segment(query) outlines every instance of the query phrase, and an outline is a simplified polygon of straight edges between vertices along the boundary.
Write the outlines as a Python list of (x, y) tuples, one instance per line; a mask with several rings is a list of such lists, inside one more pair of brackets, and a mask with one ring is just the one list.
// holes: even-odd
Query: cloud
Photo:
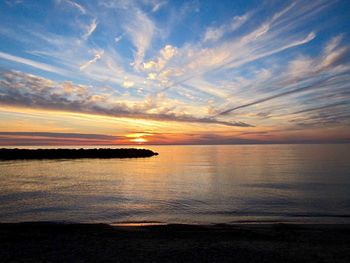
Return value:
[(211, 41), (216, 41), (220, 39), (225, 33), (225, 30), (222, 28), (215, 28), (211, 27), (207, 29), (204, 36), (204, 42)]
[[(114, 116), (126, 116), (149, 119), (191, 121), (213, 123), (223, 121), (225, 125), (247, 123), (259, 127), (309, 127), (313, 125), (346, 126), (350, 108), (343, 103), (350, 98), (346, 84), (350, 79), (344, 72), (349, 72), (350, 51), (347, 44), (348, 34), (342, 34), (329, 39), (342, 28), (334, 29), (330, 26), (335, 22), (344, 23), (332, 10), (338, 8), (333, 1), (293, 1), (270, 4), (264, 3), (238, 16), (230, 16), (220, 24), (213, 22), (208, 28), (197, 22), (201, 21), (203, 13), (193, 13), (199, 11), (199, 0), (179, 4), (156, 0), (126, 1), (103, 0), (96, 2), (84, 2), (85, 16), (74, 0), (60, 1), (70, 8), (63, 21), (52, 12), (52, 20), (67, 29), (64, 35), (53, 27), (48, 28), (27, 17), (28, 25), (4, 21), (0, 33), (7, 40), (17, 44), (24, 50), (20, 51), (40, 58), (40, 62), (0, 52), (0, 57), (13, 63), (4, 62), (5, 67), (19, 63), (32, 67), (31, 72), (37, 69), (62, 75), (66, 77), (54, 76), (61, 82), (20, 76), (5, 79), (12, 84), (13, 89), (1, 87), (2, 103), (42, 108), (81, 112)], [(322, 80), (327, 81), (318, 88), (310, 88)], [(64, 79), (92, 85), (77, 85)], [(102, 30), (94, 34), (97, 26)], [(35, 87), (39, 83), (44, 89)]]
[(13, 7), (11, 6), (16, 6), (23, 3), (25, 1), (23, 0), (6, 0), (5, 3), (10, 6)]
[(249, 127), (252, 125), (237, 121), (222, 121), (211, 117), (195, 116), (181, 111), (175, 111), (176, 107), (175, 101), (168, 100), (161, 94), (154, 96), (147, 96), (144, 101), (131, 102), (129, 101), (118, 101), (114, 98), (107, 96), (100, 95), (97, 100), (92, 88), (82, 85), (75, 85), (69, 82), (59, 83), (40, 77), (16, 71), (1, 72), (0, 83), (0, 104), (6, 105), (64, 111), (85, 113), (87, 114), (104, 115), (116, 117), (121, 117), (145, 119), (163, 121), (191, 122), (196, 123), (216, 124), (228, 126)]
[(167, 4), (167, 1), (152, 1), (153, 3), (152, 12), (154, 13), (158, 11), (164, 6)]
[(28, 59), (12, 55), (2, 52), (0, 52), (0, 58), (18, 63), (26, 65), (42, 70), (62, 75), (66, 75), (68, 74), (65, 70), (43, 63)]
[(84, 70), (91, 65), (95, 63), (102, 58), (102, 57), (104, 53), (104, 51), (102, 50), (100, 51), (96, 51), (93, 59), (90, 60), (84, 63), (80, 66), (80, 69), (81, 71)]
[(122, 86), (125, 88), (130, 88), (134, 86), (135, 84), (136, 83), (130, 80), (127, 80), (127, 79), (123, 81)]
[(167, 45), (161, 50), (160, 51), (161, 56), (166, 60), (168, 60), (172, 58), (176, 53), (177, 51), (176, 47), (172, 47), (174, 46), (167, 44), (169, 45)]
[(116, 44), (117, 43), (119, 42), (123, 39), (124, 35), (124, 34), (120, 34), (120, 35), (114, 38)]
[(306, 91), (310, 89), (319, 87), (319, 84), (321, 84), (325, 81), (321, 80), (316, 86), (315, 84), (302, 87), (295, 89), (290, 90), (277, 94), (270, 96), (248, 103), (230, 108), (223, 111), (216, 115), (226, 115), (236, 110), (248, 107), (265, 102), (278, 98), (285, 96), (290, 95), (297, 93)]
[(341, 106), (349, 106), (350, 103), (346, 102), (348, 101), (341, 101), (339, 102), (333, 103), (325, 105), (309, 108), (297, 111), (292, 113), (293, 114), (307, 113), (308, 112), (318, 111), (326, 109), (333, 108)]
[(178, 12), (178, 15), (181, 17), (185, 16), (187, 14), (196, 13), (200, 12), (200, 1), (196, 0), (188, 0), (190, 1), (185, 1), (185, 2), (181, 7)]
[(156, 80), (157, 78), (157, 74), (155, 73), (148, 73), (147, 79), (152, 80)]
[[(260, 73), (240, 83), (235, 86), (236, 90), (235, 94), (227, 97), (228, 103), (211, 109), (213, 116), (217, 117), (221, 116), (223, 117), (233, 113), (238, 117), (248, 116), (250, 120), (256, 119), (254, 123), (262, 124), (262, 122), (271, 123), (276, 126), (277, 119), (280, 126), (284, 126), (289, 125), (289, 128), (296, 126), (303, 129), (308, 129), (312, 127), (341, 127), (350, 122), (350, 115), (348, 99), (350, 94), (347, 90), (347, 84), (350, 80), (350, 49), (346, 46), (342, 45), (342, 36), (336, 36), (327, 43), (319, 55), (312, 56), (299, 56), (285, 65), (279, 65), (267, 74), (268, 78), (264, 77)], [(236, 94), (245, 99), (239, 102)], [(249, 98), (258, 96), (258, 99), (252, 100)]]
[(159, 56), (153, 60), (148, 61), (143, 63), (143, 70), (150, 71), (148, 70), (158, 71), (158, 72), (162, 70), (166, 65), (168, 61), (172, 59), (177, 53), (178, 52), (177, 48), (173, 46), (168, 44), (169, 45), (165, 45), (159, 52)]
[(80, 13), (85, 15), (87, 13), (85, 8), (81, 5), (73, 1), (69, 0), (66, 0), (64, 1), (74, 7), (80, 11)]
[(319, 60), (319, 64), (314, 66), (317, 66), (317, 71), (322, 71), (332, 69), (334, 69), (341, 65), (345, 63), (347, 63), (350, 58), (350, 48), (349, 46), (345, 46), (341, 47), (340, 45), (342, 40), (342, 36), (338, 36), (331, 39), (331, 40), (325, 48), (323, 54), (323, 55)]
[[(224, 110), (215, 115), (216, 116), (222, 115), (226, 115), (230, 113), (239, 109), (241, 109), (249, 107), (266, 102), (271, 101), (271, 100), (294, 94), (312, 90), (315, 89), (320, 89), (326, 87), (330, 87), (336, 83), (332, 83), (336, 77), (338, 77), (342, 75), (348, 76), (349, 72), (348, 70), (347, 72), (339, 73), (338, 76), (334, 76), (334, 75), (322, 79), (309, 85), (304, 86), (296, 88), (279, 93), (260, 99), (247, 103)], [(309, 111), (310, 110), (303, 110), (296, 112), (297, 113), (301, 113)], [(317, 109), (324, 109), (328, 107), (326, 107), (320, 107)], [(348, 81), (348, 79), (341, 81), (343, 83)]]
[(142, 68), (142, 64), (145, 54), (151, 43), (155, 30), (155, 26), (151, 19), (143, 12), (140, 10), (136, 10), (132, 16), (131, 20), (128, 24), (124, 25), (125, 33), (130, 37), (131, 41), (136, 49), (134, 60), (132, 64), (135, 70), (139, 70)]
[(61, 138), (72, 138), (89, 139), (110, 140), (116, 140), (121, 137), (115, 136), (99, 134), (90, 134), (70, 133), (65, 133), (45, 132), (0, 132), (0, 136), (21, 136), (40, 137)]
[(145, 62), (143, 63), (143, 67), (145, 70), (149, 70), (156, 69), (158, 67), (158, 63), (154, 61), (150, 60), (152, 61)]
[[(195, 78), (199, 78), (206, 74), (214, 75), (226, 70), (239, 68), (255, 61), (265, 59), (286, 50), (307, 44), (316, 37), (316, 33), (312, 31), (306, 34), (304, 32), (296, 34), (290, 34), (290, 31), (295, 30), (302, 25), (296, 18), (303, 13), (295, 10), (310, 11), (311, 7), (318, 9), (313, 5), (308, 6), (298, 9), (295, 4), (291, 4), (274, 15), (269, 19), (251, 30), (238, 37), (228, 38), (213, 45), (206, 46), (205, 43), (188, 44), (178, 49), (177, 56), (173, 59), (172, 68), (176, 67), (182, 69), (182, 74), (169, 76), (170, 82), (159, 92), (165, 92), (171, 88)], [(233, 29), (239, 25), (238, 21), (244, 22), (252, 13), (248, 13), (240, 19), (237, 18), (231, 29)], [(229, 25), (223, 24), (219, 31), (229, 30)], [(221, 38), (223, 33), (219, 33), (216, 37)]]
[(222, 25), (218, 27), (211, 27), (207, 28), (205, 33), (203, 39), (204, 42), (208, 42), (213, 41), (211, 42), (217, 41), (222, 38), (225, 34), (230, 33), (236, 30), (242, 26), (249, 18), (251, 13), (247, 13), (247, 14), (240, 16), (236, 16), (228, 23)]
[(0, 132), (0, 145), (8, 146), (11, 145), (15, 146), (24, 145), (93, 145), (108, 145), (118, 143), (126, 139), (122, 136), (115, 136), (100, 134), (91, 134), (69, 133), (63, 133), (41, 132)]
[(93, 33), (96, 29), (98, 24), (97, 21), (97, 20), (98, 19), (94, 18), (91, 23), (91, 24), (88, 25), (86, 29), (86, 31), (83, 36), (83, 37), (86, 41)]

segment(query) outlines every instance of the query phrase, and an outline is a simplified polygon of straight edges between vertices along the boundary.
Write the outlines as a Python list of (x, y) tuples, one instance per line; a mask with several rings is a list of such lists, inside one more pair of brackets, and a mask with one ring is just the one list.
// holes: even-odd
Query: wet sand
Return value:
[(101, 224), (66, 224), (44, 223), (20, 223), (18, 224), (0, 224), (0, 262), (7, 262), (147, 262), (350, 262), (350, 225), (311, 225), (259, 224), (218, 225), (205, 226), (187, 225), (149, 225), (113, 226)]

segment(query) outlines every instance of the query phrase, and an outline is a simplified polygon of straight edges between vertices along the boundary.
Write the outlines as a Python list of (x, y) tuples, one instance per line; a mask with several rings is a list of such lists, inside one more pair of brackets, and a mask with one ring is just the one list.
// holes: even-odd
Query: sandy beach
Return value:
[(112, 226), (104, 224), (67, 224), (45, 223), (19, 223), (15, 224), (0, 224), (0, 254), (1, 262), (143, 262), (350, 262), (350, 225), (324, 225), (250, 224), (224, 225), (152, 225)]

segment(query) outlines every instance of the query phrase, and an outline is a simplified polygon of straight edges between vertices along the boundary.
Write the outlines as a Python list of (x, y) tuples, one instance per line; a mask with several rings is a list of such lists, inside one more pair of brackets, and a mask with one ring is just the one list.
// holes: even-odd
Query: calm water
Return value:
[(120, 222), (156, 221), (168, 223), (213, 223), (282, 221), (283, 222), (321, 222), (350, 223), (350, 145), (248, 145), (242, 146), (233, 145), (229, 146), (149, 146), (145, 147), (158, 152), (159, 156), (142, 159), (96, 159), (28, 161), (12, 161), (0, 162), (0, 222), (33, 221), (62, 221), (115, 223)]

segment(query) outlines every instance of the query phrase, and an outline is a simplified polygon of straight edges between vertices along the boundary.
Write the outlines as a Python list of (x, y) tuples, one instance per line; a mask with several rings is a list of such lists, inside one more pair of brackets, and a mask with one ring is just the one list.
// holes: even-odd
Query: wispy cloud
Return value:
[(167, 4), (167, 1), (163, 0), (158, 0), (156, 1), (152, 1), (153, 6), (152, 8), (152, 12), (156, 12), (161, 9), (161, 8)]
[(70, 5), (79, 10), (81, 14), (86, 14), (87, 12), (85, 8), (80, 4), (78, 4), (78, 3), (71, 0), (64, 0), (64, 2), (68, 3)]
[(222, 38), (225, 34), (230, 33), (231, 33), (236, 30), (240, 27), (250, 18), (251, 14), (247, 12), (247, 14), (240, 16), (235, 16), (229, 23), (221, 25), (222, 26), (216, 27), (211, 27), (207, 28), (205, 33), (203, 39), (204, 42), (211, 41), (216, 41)]
[(96, 30), (98, 23), (96, 18), (94, 18), (91, 23), (87, 26), (86, 31), (83, 36), (83, 37), (85, 40), (89, 38), (93, 33)]
[(0, 136), (22, 136), (41, 137), (62, 138), (72, 138), (89, 139), (110, 140), (116, 140), (120, 137), (116, 136), (99, 134), (89, 134), (69, 133), (65, 133), (45, 132), (0, 132)]
[(326, 82), (326, 80), (322, 80), (315, 84), (302, 87), (295, 89), (290, 90), (280, 93), (270, 96), (264, 98), (248, 103), (230, 108), (223, 111), (216, 115), (225, 115), (230, 113), (236, 110), (248, 107), (259, 104), (275, 99), (285, 96), (290, 95), (297, 93), (306, 91), (313, 88), (318, 88), (322, 83)]
[(135, 56), (134, 60), (132, 64), (135, 70), (139, 70), (141, 69), (144, 56), (151, 43), (154, 33), (155, 29), (155, 25), (145, 13), (140, 10), (136, 10), (132, 19), (128, 24), (124, 26), (124, 30), (131, 40), (133, 44), (136, 49)]
[(80, 66), (80, 70), (84, 70), (91, 65), (95, 63), (100, 59), (101, 59), (104, 53), (104, 51), (102, 50), (100, 51), (96, 51), (93, 59), (90, 60), (85, 63), (84, 63)]
[(125, 34), (120, 34), (120, 35), (114, 38), (115, 42), (117, 43), (121, 41), (123, 39), (124, 35)]
[[(278, 68), (278, 74), (264, 81), (260, 77), (257, 79), (252, 78), (244, 88), (247, 90), (252, 89), (251, 93), (246, 93), (247, 97), (253, 93), (261, 95), (261, 98), (255, 100), (242, 103), (237, 103), (237, 99), (233, 96), (229, 99), (234, 106), (227, 105), (221, 110), (216, 109), (214, 116), (224, 116), (239, 110), (243, 112), (245, 108), (253, 108), (249, 111), (255, 111), (258, 105), (260, 111), (256, 117), (264, 120), (274, 118), (279, 118), (294, 124), (299, 123), (306, 123), (320, 125), (324, 125), (333, 121), (340, 120), (339, 125), (346, 120), (344, 113), (344, 106), (347, 105), (348, 94), (346, 92), (347, 83), (350, 79), (349, 75), (350, 69), (350, 49), (341, 45), (341, 38), (338, 36), (329, 41), (319, 56), (311, 57), (300, 57), (293, 60), (288, 64)], [(285, 106), (286, 100), (290, 103), (287, 112)], [(276, 103), (270, 102), (276, 99)], [(289, 97), (288, 101), (285, 97)], [(290, 101), (294, 101), (295, 105)], [(330, 108), (332, 111), (330, 115)], [(316, 116), (313, 114), (317, 112)]]
[(66, 71), (59, 68), (55, 67), (54, 66), (39, 62), (33, 60), (20, 57), (9, 54), (2, 52), (0, 52), (0, 58), (18, 63), (26, 65), (42, 70), (46, 71), (51, 72), (62, 75), (67, 75), (67, 73)]
[(10, 6), (15, 6), (23, 3), (25, 1), (23, 0), (6, 0), (5, 3)]
[(69, 133), (38, 132), (0, 132), (0, 145), (8, 146), (11, 145), (15, 146), (26, 145), (92, 145), (90, 144), (98, 145), (102, 145), (115, 144), (121, 142), (125, 139), (121, 136), (115, 136), (100, 134), (91, 134)]
[[(303, 33), (290, 35), (289, 31), (301, 25), (297, 22), (289, 20), (300, 15), (298, 12), (291, 12), (291, 9), (296, 8), (295, 4), (291, 4), (280, 11), (275, 13), (270, 19), (244, 34), (239, 37), (229, 38), (223, 41), (218, 42), (216, 45), (203, 48), (203, 45), (191, 44), (180, 48), (178, 54), (173, 60), (172, 68), (175, 65), (182, 70), (183, 74), (170, 74), (168, 77), (173, 80), (160, 91), (163, 92), (191, 79), (200, 77), (205, 74), (217, 72), (241, 67), (249, 63), (266, 58), (292, 48), (307, 44), (316, 37), (316, 33), (312, 31), (308, 33)], [(236, 21), (221, 26), (215, 29), (216, 33), (211, 36), (207, 35), (207, 41), (221, 38), (228, 31), (237, 29), (242, 24), (250, 17), (250, 13), (240, 17), (236, 17)], [(206, 32), (210, 32), (214, 29), (209, 27)]]

